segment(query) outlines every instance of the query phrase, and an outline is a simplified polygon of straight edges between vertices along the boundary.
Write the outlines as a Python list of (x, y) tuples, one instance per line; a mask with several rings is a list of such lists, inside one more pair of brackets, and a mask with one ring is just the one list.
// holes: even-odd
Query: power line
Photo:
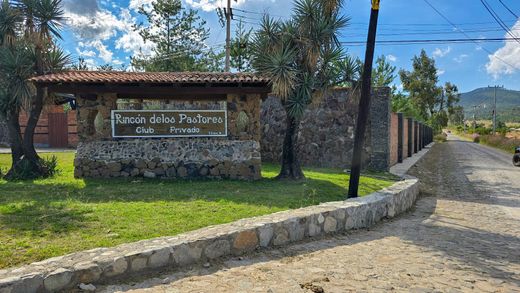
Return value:
[[(422, 0), (427, 4), (438, 14), (447, 22), (452, 25), (455, 29), (460, 30), (460, 31), (467, 39), (471, 39), (472, 38), (468, 35), (456, 25), (452, 22), (449, 19), (427, 0)], [(513, 68), (517, 68), (514, 66), (508, 62), (497, 56), (489, 50), (487, 48), (483, 47), (476, 41), (473, 42), (482, 48), (482, 49), (495, 58), (499, 60), (505, 64)]]
[[(452, 24), (432, 23), (381, 23), (383, 24), (378, 24), (378, 26), (394, 26), (392, 27), (399, 26), (410, 26), (414, 27), (421, 26), (427, 26), (438, 27), (453, 26)], [(467, 22), (465, 23), (459, 23), (455, 25), (459, 27), (463, 26), (484, 25), (495, 24), (495, 22)], [(365, 28), (368, 24), (369, 23), (359, 22), (351, 22), (350, 25), (356, 25), (365, 26)], [(516, 19), (511, 19), (506, 21), (511, 21), (513, 22), (518, 20)]]
[(514, 16), (518, 19), (519, 17), (516, 13), (511, 10), (502, 0), (499, 0), (500, 3)]
[[(460, 38), (458, 39), (421, 39), (399, 40), (377, 40), (376, 42), (379, 44), (412, 44), (435, 43), (441, 43), (445, 44), (452, 43), (461, 43), (478, 42), (476, 43), (485, 42), (491, 42), (512, 41), (516, 40), (512, 38)], [(364, 44), (364, 41), (345, 41), (341, 44)]]
[(272, 14), (265, 12), (256, 12), (254, 11), (241, 9), (235, 8), (236, 11), (238, 11), (246, 13), (258, 15), (265, 16), (272, 16), (282, 18), (286, 18), (287, 16), (278, 15)]
[(516, 35), (512, 34), (507, 26), (502, 20), (499, 16), (489, 4), (486, 0), (480, 0), (480, 1), (485, 8), (489, 13), (495, 20), (506, 32), (506, 33), (512, 37), (520, 44), (520, 40), (517, 39)]
[[(457, 34), (461, 34), (459, 33), (461, 32), (452, 30), (453, 31), (448, 31), (442, 30), (444, 31), (426, 31), (414, 32), (386, 33), (381, 33), (377, 35), (380, 36), (392, 36), (411, 35), (444, 35)], [(494, 29), (486, 29), (467, 31), (466, 32), (478, 33), (489, 32), (500, 32), (504, 30), (501, 28), (496, 28)], [(353, 33), (351, 34), (347, 34), (343, 36), (364, 36), (364, 34), (357, 33)]]

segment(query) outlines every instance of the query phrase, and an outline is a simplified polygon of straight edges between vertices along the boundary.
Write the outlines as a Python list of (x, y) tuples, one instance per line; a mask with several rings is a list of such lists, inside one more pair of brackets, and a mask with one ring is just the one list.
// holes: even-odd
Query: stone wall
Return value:
[(252, 180), (260, 179), (261, 163), (259, 143), (254, 141), (232, 141), (224, 139), (206, 138), (179, 138), (177, 139), (147, 140), (142, 139), (113, 141), (95, 141), (83, 142), (79, 144), (75, 161), (75, 177), (79, 178), (84, 177), (94, 178), (123, 177), (174, 178), (222, 178)]
[(7, 126), (5, 122), (0, 118), (0, 146), (8, 146), (9, 144), (9, 139), (8, 135)]
[(282, 246), (301, 241), (307, 238), (323, 236), (355, 229), (362, 229), (371, 227), (385, 218), (392, 218), (410, 209), (414, 204), (419, 192), (419, 184), (417, 179), (410, 178), (399, 182), (388, 188), (364, 197), (342, 201), (325, 203), (317, 206), (285, 211), (255, 218), (243, 219), (232, 223), (208, 227), (176, 236), (158, 238), (125, 244), (110, 248), (97, 248), (45, 260), (21, 267), (0, 270), (0, 292), (18, 293), (75, 291), (80, 283), (90, 283), (97, 284), (110, 281), (116, 278), (132, 279), (136, 276), (164, 269), (185, 268), (197, 263), (203, 263), (225, 257), (242, 255), (260, 249)]
[[(300, 125), (297, 151), (303, 165), (326, 167), (337, 167), (344, 168), (350, 166), (354, 142), (354, 134), (358, 110), (359, 95), (348, 89), (333, 89), (319, 104), (310, 106), (305, 112)], [(372, 96), (370, 116), (366, 134), (363, 163), (366, 167), (372, 160), (376, 161), (389, 155), (389, 150), (385, 148), (384, 142), (388, 143), (389, 132), (384, 133), (384, 128), (389, 126), (390, 105), (389, 92), (388, 88), (374, 88)], [(262, 161), (267, 162), (280, 162), (285, 129), (285, 112), (279, 100), (274, 97), (269, 97), (262, 105), (261, 112), (262, 134), (261, 146), (262, 150)], [(375, 165), (376, 169), (388, 170), (389, 166), (389, 159), (387, 165), (381, 164)], [(379, 157), (373, 160), (374, 149), (380, 150)], [(372, 120), (376, 121), (376, 132), (372, 131)]]

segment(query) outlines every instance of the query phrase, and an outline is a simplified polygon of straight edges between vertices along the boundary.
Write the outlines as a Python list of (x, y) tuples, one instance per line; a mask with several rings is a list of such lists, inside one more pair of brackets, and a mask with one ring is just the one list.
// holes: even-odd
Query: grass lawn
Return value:
[[(73, 179), (73, 153), (57, 153), (61, 174), (51, 179), (17, 182), (8, 182), (0, 179), (0, 268), (11, 267), (90, 248), (111, 246), (156, 237), (173, 235), (211, 225), (230, 222), (242, 218), (250, 217), (332, 201), (345, 199), (349, 177), (338, 169), (306, 168), (305, 173), (307, 180), (300, 182), (282, 182), (271, 179), (277, 174), (278, 166), (265, 164), (262, 173), (264, 179), (254, 182), (230, 181), (177, 181), (133, 179), (85, 180)], [(364, 195), (391, 185), (394, 178), (389, 175), (376, 174), (380, 176), (361, 177), (360, 193)], [(0, 167), (5, 174), (10, 164), (10, 155), (0, 153)]]

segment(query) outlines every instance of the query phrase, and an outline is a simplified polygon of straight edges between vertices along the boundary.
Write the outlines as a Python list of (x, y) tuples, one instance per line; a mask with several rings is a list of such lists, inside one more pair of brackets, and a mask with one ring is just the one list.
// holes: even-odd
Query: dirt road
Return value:
[(212, 264), (209, 268), (194, 267), (189, 270), (168, 272), (156, 277), (124, 284), (109, 285), (99, 289), (105, 292), (321, 292), (347, 292), (351, 291), (384, 292), (392, 291), (401, 292), (520, 292), (520, 168), (514, 168), (508, 155), (492, 149), (468, 142), (459, 141), (453, 136), (447, 143), (438, 144), (409, 172), (421, 179), (421, 197), (414, 210), (394, 220), (384, 222), (368, 231), (359, 231), (273, 250), (256, 253), (243, 258), (235, 258)]

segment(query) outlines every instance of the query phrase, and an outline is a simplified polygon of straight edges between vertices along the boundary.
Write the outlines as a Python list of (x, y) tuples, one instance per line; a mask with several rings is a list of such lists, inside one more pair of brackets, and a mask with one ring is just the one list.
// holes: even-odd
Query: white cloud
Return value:
[(96, 52), (92, 51), (93, 50), (88, 50), (82, 51), (78, 48), (76, 48), (76, 51), (79, 56), (84, 57), (92, 57), (96, 56)]
[(445, 74), (446, 71), (443, 69), (438, 69), (437, 72), (438, 76), (440, 76), (444, 74)]
[(453, 58), (454, 61), (458, 63), (462, 63), (464, 60), (465, 59), (469, 57), (470, 56), (466, 54), (462, 54), (457, 57)]
[(145, 42), (138, 32), (134, 31), (133, 26), (137, 21), (130, 13), (127, 9), (123, 9), (120, 14), (123, 24), (123, 35), (115, 41), (115, 49), (121, 49), (126, 52), (135, 55), (141, 53), (145, 55), (151, 55), (152, 51), (156, 45), (150, 42)]
[[(219, 7), (226, 7), (228, 1), (224, 0), (185, 0), (186, 4), (196, 9), (200, 9), (207, 12), (212, 11)], [(238, 0), (238, 2), (233, 1), (233, 7), (239, 7), (247, 0)], [(138, 0), (131, 0), (134, 1), (140, 1)], [(145, 0), (140, 0), (143, 1), (147, 1)]]
[(107, 11), (102, 11), (100, 10), (92, 15), (86, 14), (84, 15), (76, 14), (72, 12), (66, 12), (67, 22), (68, 25), (76, 36), (84, 40), (107, 40), (116, 35), (118, 30), (124, 29), (124, 23), (119, 20), (114, 15)]
[[(77, 40), (82, 40), (77, 43), (76, 53), (80, 56), (91, 57), (90, 59), (94, 66), (96, 61), (92, 57), (97, 57), (105, 63), (112, 63), (114, 54), (110, 49), (109, 44), (113, 44), (115, 48), (134, 55), (141, 52), (147, 55), (150, 55), (154, 45), (150, 43), (145, 43), (139, 34), (133, 30), (133, 25), (138, 22), (130, 13), (129, 9), (121, 9), (118, 16), (108, 10), (99, 7), (96, 0), (88, 0), (84, 2), (68, 0), (64, 6), (68, 26)], [(143, 4), (149, 0), (133, 0), (134, 5)], [(111, 5), (111, 2), (101, 3), (106, 6)]]
[(446, 49), (436, 48), (433, 52), (433, 57), (441, 58), (445, 56), (451, 52), (451, 47), (448, 46)]
[[(516, 42), (506, 42), (504, 46), (496, 51), (496, 52), (488, 56), (489, 60), (486, 65), (486, 69), (487, 73), (492, 75), (494, 78), (498, 78), (501, 75), (508, 74), (512, 74), (516, 72), (520, 67), (520, 45)], [(512, 28), (511, 30), (515, 35), (520, 36), (520, 19)], [(510, 37), (507, 33), (505, 37)]]
[(107, 46), (102, 43), (102, 42), (98, 40), (93, 42), (90, 45), (97, 49), (99, 53), (98, 56), (101, 59), (106, 63), (111, 63), (113, 54), (110, 50), (108, 50)]
[(391, 54), (390, 54), (386, 56), (387, 60), (391, 62), (395, 62), (397, 61), (397, 57)]
[(151, 6), (152, 2), (154, 2), (154, 0), (130, 0), (129, 5), (128, 7), (133, 10), (136, 11), (141, 7), (143, 6), (146, 8), (144, 9), (149, 9)]

